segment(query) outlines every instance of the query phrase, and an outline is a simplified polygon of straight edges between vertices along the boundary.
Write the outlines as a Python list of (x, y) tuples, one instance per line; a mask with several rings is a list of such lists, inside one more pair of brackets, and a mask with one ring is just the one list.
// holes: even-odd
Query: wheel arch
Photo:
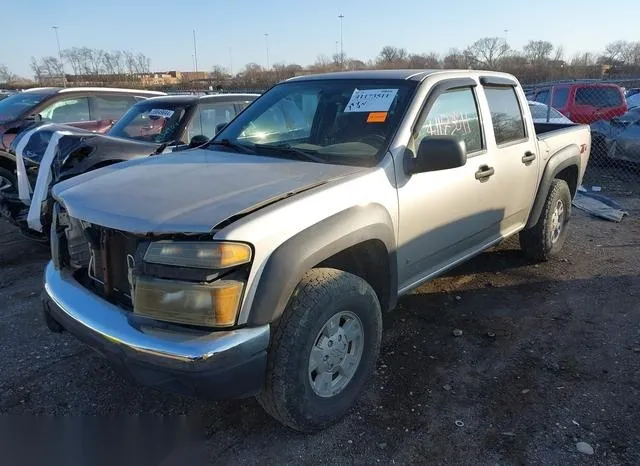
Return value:
[(580, 148), (576, 145), (572, 145), (563, 149), (554, 155), (550, 159), (545, 167), (529, 217), (525, 228), (532, 228), (538, 221), (541, 214), (553, 180), (560, 179), (566, 181), (569, 186), (572, 199), (575, 195), (580, 181), (579, 168), (582, 162), (580, 155)]
[(262, 325), (274, 321), (282, 314), (293, 291), (307, 271), (317, 267), (329, 267), (345, 271), (361, 277), (372, 286), (378, 297), (383, 310), (394, 308), (397, 300), (397, 267), (394, 228), (387, 210), (379, 204), (353, 207), (340, 212), (298, 233), (278, 246), (267, 260), (260, 276), (256, 278), (258, 283), (251, 305), (247, 322), (251, 325)]

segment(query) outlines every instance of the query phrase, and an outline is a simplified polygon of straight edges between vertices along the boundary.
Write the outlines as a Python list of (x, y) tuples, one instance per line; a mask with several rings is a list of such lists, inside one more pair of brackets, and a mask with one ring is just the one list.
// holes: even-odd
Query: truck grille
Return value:
[(79, 280), (99, 295), (109, 300), (130, 308), (132, 307), (131, 294), (131, 282), (133, 275), (133, 270), (142, 260), (137, 251), (144, 240), (131, 234), (86, 223), (69, 216), (62, 209), (58, 207), (57, 225), (64, 229), (64, 240), (66, 244), (63, 248), (66, 258), (65, 263), (71, 268), (75, 270)]

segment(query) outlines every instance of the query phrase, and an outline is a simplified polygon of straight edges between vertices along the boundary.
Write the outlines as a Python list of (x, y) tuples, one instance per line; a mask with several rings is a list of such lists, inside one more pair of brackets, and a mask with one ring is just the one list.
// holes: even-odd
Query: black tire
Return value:
[[(557, 255), (561, 250), (567, 235), (567, 226), (571, 213), (571, 194), (568, 185), (564, 180), (554, 179), (551, 184), (550, 189), (538, 222), (533, 227), (520, 231), (519, 238), (521, 248), (528, 257), (540, 261), (546, 261)], [(564, 210), (564, 216), (560, 224), (560, 229), (559, 234), (554, 242), (553, 231), (553, 221), (554, 211), (559, 202), (562, 202)]]
[(0, 166), (0, 178), (3, 178), (9, 181), (13, 188), (2, 192), (9, 194), (9, 193), (14, 194), (18, 194), (18, 188), (17, 179), (14, 173)]
[[(269, 351), (266, 380), (258, 399), (263, 408), (273, 417), (284, 425), (301, 432), (313, 432), (331, 425), (347, 414), (372, 375), (379, 353), (382, 330), (381, 308), (376, 293), (366, 281), (352, 274), (330, 268), (318, 268), (308, 272), (297, 286), (282, 316), (272, 329), (272, 339)], [(343, 311), (350, 311), (359, 318), (364, 340), (362, 354), (353, 376), (339, 393), (328, 397), (320, 397), (312, 388), (309, 372), (309, 355), (319, 333), (330, 318)]]

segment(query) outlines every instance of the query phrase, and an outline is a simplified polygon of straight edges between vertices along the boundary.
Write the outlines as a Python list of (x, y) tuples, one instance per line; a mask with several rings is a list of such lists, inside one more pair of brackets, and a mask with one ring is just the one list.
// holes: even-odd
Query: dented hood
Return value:
[(171, 155), (163, 155), (116, 164), (63, 181), (53, 188), (53, 196), (63, 204), (70, 216), (101, 226), (134, 233), (205, 233), (221, 222), (237, 214), (250, 211), (281, 197), (313, 187), (325, 182), (368, 169), (360, 167), (315, 163), (261, 156), (198, 149)]

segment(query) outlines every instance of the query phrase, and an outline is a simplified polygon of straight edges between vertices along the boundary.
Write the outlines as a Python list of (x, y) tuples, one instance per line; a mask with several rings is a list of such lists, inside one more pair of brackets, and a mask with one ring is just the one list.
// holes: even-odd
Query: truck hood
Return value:
[(316, 163), (254, 155), (249, 155), (201, 149), (169, 155), (162, 155), (120, 163), (74, 177), (55, 185), (53, 195), (66, 209), (70, 216), (101, 226), (134, 233), (205, 233), (221, 222), (235, 215), (249, 212), (263, 205), (332, 180), (370, 169), (359, 167)]

